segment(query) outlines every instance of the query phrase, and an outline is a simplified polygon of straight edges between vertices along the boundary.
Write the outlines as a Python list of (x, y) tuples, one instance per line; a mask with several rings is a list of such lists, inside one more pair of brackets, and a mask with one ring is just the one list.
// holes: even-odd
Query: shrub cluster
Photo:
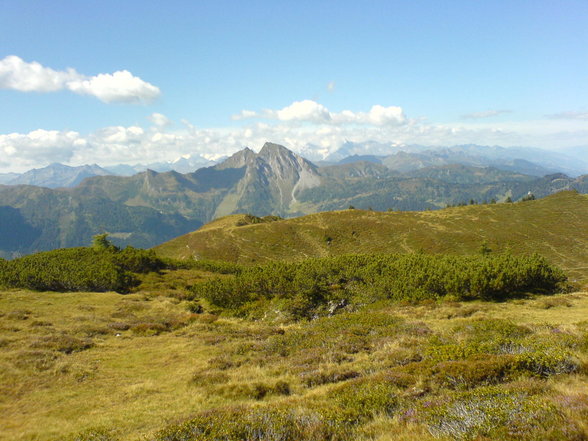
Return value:
[(255, 224), (264, 223), (274, 222), (282, 219), (281, 217), (273, 215), (269, 215), (262, 217), (255, 216), (250, 214), (246, 214), (243, 219), (239, 220), (236, 224), (238, 226), (243, 226)]
[(320, 313), (331, 314), (336, 310), (349, 304), (371, 302), (382, 299), (414, 301), (450, 297), (460, 300), (476, 299), (493, 300), (503, 299), (525, 292), (555, 292), (567, 279), (561, 270), (552, 266), (543, 258), (537, 255), (518, 257), (507, 254), (492, 256), (460, 256), (413, 254), (392, 254), (388, 255), (353, 255), (312, 259), (294, 263), (276, 262), (266, 265), (242, 269), (231, 278), (217, 278), (193, 285), (194, 296), (204, 298), (214, 305), (225, 309), (247, 311), (247, 304), (269, 300), (280, 301), (284, 311), (296, 318), (308, 318)]
[(152, 441), (183, 441), (216, 440), (230, 441), (255, 440), (312, 441), (341, 441), (354, 439), (353, 432), (358, 425), (370, 420), (376, 415), (391, 415), (395, 412), (398, 402), (394, 386), (384, 382), (372, 382), (359, 379), (341, 385), (329, 393), (324, 401), (318, 401), (305, 406), (294, 401), (256, 407), (248, 406), (223, 408), (201, 413), (183, 423), (169, 426), (156, 434)]
[(90, 291), (101, 292), (106, 291), (127, 292), (140, 282), (134, 274), (160, 270), (164, 265), (162, 261), (156, 257), (153, 251), (144, 250), (128, 247), (122, 250), (115, 247), (80, 247), (76, 248), (60, 249), (30, 255), (10, 261), (0, 261), (0, 286), (6, 288), (21, 288), (42, 291), (56, 291), (60, 292), (77, 291)]
[(430, 432), (437, 437), (446, 437), (457, 440), (490, 439), (513, 440), (580, 440), (585, 439), (582, 429), (572, 422), (566, 421), (564, 413), (554, 405), (524, 391), (512, 391), (495, 385), (471, 391), (449, 395), (449, 400), (421, 409), (421, 418), (428, 423)]

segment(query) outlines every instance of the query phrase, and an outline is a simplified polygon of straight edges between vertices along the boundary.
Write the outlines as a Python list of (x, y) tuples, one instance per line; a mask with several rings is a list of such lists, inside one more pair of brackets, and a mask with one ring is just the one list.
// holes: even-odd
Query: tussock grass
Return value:
[[(342, 440), (437, 439), (586, 439), (588, 407), (588, 292), (532, 297), (499, 303), (426, 301), (412, 305), (382, 301), (360, 309), (310, 321), (282, 323), (219, 317), (204, 303), (202, 313), (189, 312), (191, 301), (160, 295), (153, 288), (124, 296), (112, 293), (39, 293), (15, 290), (0, 293), (0, 440), (122, 440), (273, 439), (281, 433), (282, 439)], [(160, 324), (161, 332), (135, 332), (134, 326)], [(185, 281), (210, 276), (194, 270), (194, 274), (180, 273)], [(172, 282), (171, 272), (157, 282)], [(208, 435), (193, 435), (205, 427)]]

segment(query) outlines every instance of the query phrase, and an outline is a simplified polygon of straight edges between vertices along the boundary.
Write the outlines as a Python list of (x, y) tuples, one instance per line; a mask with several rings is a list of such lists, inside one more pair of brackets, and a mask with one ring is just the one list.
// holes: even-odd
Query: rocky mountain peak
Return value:
[(316, 174), (316, 166), (302, 157), (283, 146), (275, 143), (266, 142), (260, 151), (258, 157), (266, 162), (277, 174), (283, 174), (289, 170), (298, 172), (304, 169), (312, 174)]
[(281, 155), (294, 156), (293, 152), (281, 145), (269, 142), (266, 142), (263, 146), (259, 153), (259, 157), (268, 157), (277, 155)]
[(257, 156), (255, 152), (248, 147), (245, 148), (235, 153), (231, 156), (221, 163), (215, 166), (215, 168), (220, 170), (230, 168), (241, 168), (245, 166), (250, 165), (254, 162)]
[(316, 186), (320, 184), (320, 177), (315, 165), (281, 145), (267, 142), (257, 154), (247, 148), (236, 153), (225, 161), (214, 167), (218, 170), (230, 168), (238, 168), (247, 167), (243, 177), (232, 191), (219, 206), (214, 215), (218, 216), (241, 211), (245, 212), (254, 210), (262, 214), (275, 214), (286, 215), (289, 211), (292, 204), (296, 202), (296, 195), (299, 191)]

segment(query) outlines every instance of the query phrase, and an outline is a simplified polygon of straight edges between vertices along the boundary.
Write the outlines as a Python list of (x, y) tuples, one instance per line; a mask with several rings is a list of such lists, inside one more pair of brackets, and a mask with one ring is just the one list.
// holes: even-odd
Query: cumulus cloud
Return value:
[(267, 116), (283, 121), (305, 121), (317, 123), (328, 122), (332, 119), (331, 114), (326, 107), (312, 100), (304, 100), (302, 101), (297, 101), (279, 110), (275, 111), (270, 110), (266, 111)]
[(243, 110), (238, 114), (231, 117), (235, 120), (254, 119), (269, 119), (287, 122), (303, 122), (315, 124), (331, 124), (335, 125), (348, 124), (361, 124), (381, 126), (388, 125), (400, 125), (407, 122), (402, 107), (394, 106), (385, 107), (381, 105), (375, 105), (367, 112), (354, 112), (349, 110), (345, 110), (341, 112), (332, 112), (323, 105), (312, 100), (304, 100), (302, 101), (296, 101), (289, 105), (281, 109), (276, 110), (266, 109), (261, 112), (257, 112), (249, 110)]
[(11, 166), (19, 169), (26, 168), (30, 168), (55, 162), (68, 162), (73, 156), (76, 149), (82, 148), (86, 145), (86, 141), (78, 132), (70, 131), (51, 131), (39, 129), (25, 134), (15, 133), (0, 135), (0, 151), (3, 157)]
[(25, 92), (50, 92), (64, 89), (68, 82), (80, 80), (81, 75), (74, 70), (70, 68), (65, 71), (57, 71), (43, 66), (37, 62), (28, 63), (16, 56), (8, 56), (0, 61), (0, 88), (9, 89)]
[(142, 104), (150, 102), (157, 98), (161, 93), (159, 88), (135, 76), (126, 70), (117, 71), (111, 74), (107, 73), (90, 76), (80, 74), (75, 69), (69, 68), (63, 71), (58, 71), (44, 66), (37, 62), (27, 62), (16, 56), (12, 55), (0, 60), (0, 88), (28, 92), (52, 92), (62, 90), (68, 90), (74, 93), (93, 96), (106, 103), (138, 103)]
[(496, 116), (507, 113), (511, 113), (510, 112), (509, 110), (488, 110), (486, 111), (474, 112), (462, 115), (461, 117), (465, 119), (481, 119), (488, 118)]
[(152, 101), (160, 95), (160, 90), (155, 86), (142, 80), (138, 77), (133, 76), (128, 70), (114, 72), (113, 74), (101, 74), (82, 80), (76, 80), (66, 83), (66, 88), (75, 93), (94, 96), (100, 100), (107, 103), (119, 102), (124, 103), (147, 103)]
[(336, 122), (343, 123), (350, 123), (374, 125), (378, 126), (391, 125), (400, 125), (406, 123), (407, 120), (401, 107), (393, 106), (386, 107), (379, 105), (373, 105), (369, 112), (354, 112), (347, 110), (333, 115)]

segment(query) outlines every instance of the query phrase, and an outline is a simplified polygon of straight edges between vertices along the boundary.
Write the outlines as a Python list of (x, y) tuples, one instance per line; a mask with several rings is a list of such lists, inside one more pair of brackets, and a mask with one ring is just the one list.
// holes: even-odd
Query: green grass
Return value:
[(588, 196), (570, 192), (562, 192), (539, 200), (509, 204), (496, 204), (455, 207), (438, 211), (418, 212), (382, 212), (351, 210), (321, 213), (269, 223), (237, 226), (243, 215), (234, 215), (217, 220), (196, 231), (154, 248), (162, 256), (182, 258), (213, 259), (249, 264), (280, 260), (294, 261), (307, 258), (356, 253), (399, 253), (413, 252), (467, 254), (478, 253), (483, 243), (496, 253), (509, 249), (515, 254), (538, 253), (565, 270), (571, 281), (583, 287), (588, 281)]
[[(255, 428), (267, 438), (280, 433), (286, 439), (356, 439), (360, 440), (423, 439), (473, 439), (476, 435), (496, 439), (586, 439), (588, 407), (588, 293), (532, 297), (500, 303), (470, 302), (425, 302), (415, 305), (381, 302), (359, 310), (309, 321), (278, 324), (269, 316), (256, 322), (215, 315), (205, 304), (202, 314), (190, 313), (187, 286), (211, 275), (194, 269), (146, 276), (143, 284), (135, 294), (93, 293), (57, 293), (13, 291), (0, 292), (0, 438), (4, 440), (108, 440), (243, 439), (243, 431)], [(464, 412), (483, 417), (468, 426), (455, 425)], [(199, 427), (209, 430), (203, 437), (187, 436)], [(520, 432), (517, 436), (505, 435), (504, 427)], [(561, 432), (548, 433), (547, 423)], [(505, 410), (494, 414), (497, 405)]]

